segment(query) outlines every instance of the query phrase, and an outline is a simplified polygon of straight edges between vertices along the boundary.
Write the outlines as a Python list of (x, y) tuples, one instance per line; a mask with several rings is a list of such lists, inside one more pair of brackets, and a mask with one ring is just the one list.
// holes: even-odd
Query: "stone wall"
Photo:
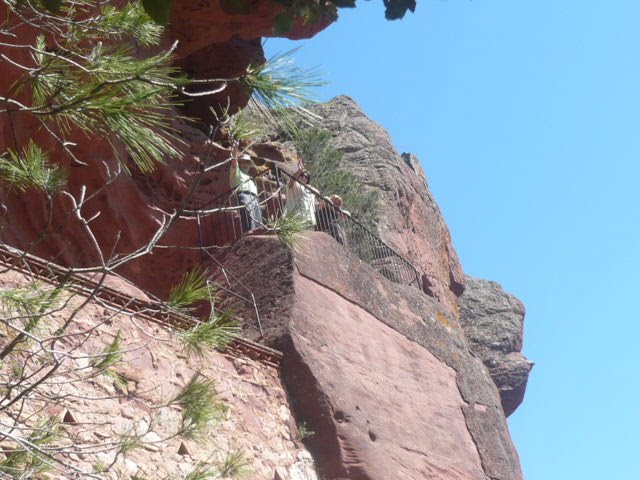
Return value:
[[(73, 357), (66, 360), (59, 373), (29, 396), (22, 413), (24, 418), (34, 415), (29, 421), (35, 423), (52, 415), (62, 421), (60, 445), (74, 439), (75, 446), (59, 457), (81, 471), (92, 471), (98, 464), (109, 465), (114, 459), (114, 451), (107, 448), (112, 441), (118, 441), (125, 435), (141, 435), (140, 445), (117, 460), (111, 470), (101, 478), (117, 480), (137, 478), (184, 478), (199, 464), (218, 465), (228, 453), (241, 452), (248, 462), (244, 478), (256, 480), (316, 480), (312, 458), (300, 441), (296, 423), (289, 409), (288, 400), (277, 369), (251, 360), (210, 351), (201, 356), (185, 351), (178, 334), (156, 324), (114, 311), (95, 301), (83, 306), (83, 296), (69, 297), (66, 307), (52, 315), (50, 322), (68, 317), (73, 308), (82, 307), (66, 332), (90, 331), (87, 340), (75, 344), (72, 338), (62, 339), (60, 350), (72, 351)], [(175, 434), (181, 422), (181, 407), (164, 405), (196, 374), (215, 382), (219, 400), (228, 410), (200, 436), (193, 438)], [(90, 356), (100, 353), (114, 339), (117, 332), (121, 334), (124, 358), (110, 369), (110, 373), (88, 376)], [(25, 285), (28, 280), (21, 274), (11, 271), (0, 274), (0, 288), (6, 290)], [(3, 328), (0, 346), (4, 346), (12, 336)], [(72, 472), (63, 470), (53, 478), (75, 478)], [(0, 440), (3, 450), (16, 447), (5, 437)], [(2, 378), (9, 378), (11, 365), (4, 364), (1, 371)], [(59, 400), (46, 401), (48, 395)]]

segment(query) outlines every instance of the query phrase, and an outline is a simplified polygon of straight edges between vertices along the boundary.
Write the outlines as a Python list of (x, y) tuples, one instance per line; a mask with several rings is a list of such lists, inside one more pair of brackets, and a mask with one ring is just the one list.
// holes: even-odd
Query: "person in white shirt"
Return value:
[(239, 158), (234, 157), (231, 161), (229, 179), (231, 188), (236, 189), (239, 206), (245, 207), (240, 209), (241, 222), (243, 232), (254, 230), (260, 226), (262, 221), (262, 214), (259, 203), (257, 186), (255, 182), (249, 174), (250, 169), (254, 166), (250, 156), (245, 153), (239, 156)]
[(286, 203), (284, 209), (284, 215), (292, 215), (297, 214), (309, 222), (311, 227), (315, 226), (316, 222), (316, 194), (319, 192), (309, 185), (310, 179), (310, 175), (308, 171), (301, 167), (298, 170), (289, 181), (287, 185), (286, 196)]

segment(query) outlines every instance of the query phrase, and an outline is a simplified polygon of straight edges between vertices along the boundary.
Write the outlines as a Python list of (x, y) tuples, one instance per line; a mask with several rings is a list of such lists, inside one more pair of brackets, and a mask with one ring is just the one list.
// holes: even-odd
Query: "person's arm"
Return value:
[(297, 183), (299, 177), (303, 171), (303, 167), (299, 167), (297, 171), (289, 178), (288, 187), (291, 188), (293, 187), (295, 183)]
[(238, 161), (237, 154), (231, 157), (229, 173), (229, 186), (233, 189), (237, 188), (240, 184), (239, 173), (240, 171), (238, 165)]
[(234, 142), (234, 143), (231, 149), (231, 156), (230, 171), (237, 170), (238, 166), (238, 161), (239, 151), (237, 142)]

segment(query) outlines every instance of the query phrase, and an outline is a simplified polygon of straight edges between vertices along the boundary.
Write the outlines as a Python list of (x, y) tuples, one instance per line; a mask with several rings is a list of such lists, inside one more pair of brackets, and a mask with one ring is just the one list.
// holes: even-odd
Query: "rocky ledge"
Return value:
[(319, 473), (329, 479), (386, 480), (391, 478), (422, 479), (428, 478), (470, 480), (522, 480), (518, 456), (510, 438), (498, 391), (483, 363), (471, 353), (462, 326), (444, 306), (416, 288), (392, 284), (324, 233), (310, 233), (299, 250), (291, 253), (280, 248), (276, 237), (246, 237), (223, 254), (220, 259), (253, 291), (260, 306), (265, 341), (284, 352), (282, 375), (298, 423), (312, 433), (304, 441), (313, 454)]

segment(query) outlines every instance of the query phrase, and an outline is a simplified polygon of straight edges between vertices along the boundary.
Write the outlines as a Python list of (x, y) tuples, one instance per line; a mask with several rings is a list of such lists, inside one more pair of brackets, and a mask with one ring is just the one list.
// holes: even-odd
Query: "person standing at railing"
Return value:
[(311, 177), (308, 171), (301, 166), (287, 183), (286, 196), (286, 203), (283, 210), (284, 215), (291, 215), (298, 214), (305, 220), (309, 222), (312, 227), (316, 225), (316, 195), (320, 195), (318, 191), (309, 185)]
[(230, 187), (237, 190), (237, 197), (239, 206), (241, 207), (240, 212), (242, 228), (243, 232), (254, 230), (260, 226), (262, 221), (262, 214), (259, 203), (257, 186), (255, 182), (249, 174), (250, 170), (253, 166), (252, 158), (247, 154), (243, 153), (238, 158), (234, 156), (231, 160), (230, 169)]
[(342, 198), (337, 195), (332, 195), (327, 199), (323, 199), (316, 213), (317, 221), (317, 230), (328, 233), (341, 245), (346, 246), (346, 236), (343, 228), (340, 222), (341, 219), (352, 216), (348, 211), (342, 210), (343, 202)]

